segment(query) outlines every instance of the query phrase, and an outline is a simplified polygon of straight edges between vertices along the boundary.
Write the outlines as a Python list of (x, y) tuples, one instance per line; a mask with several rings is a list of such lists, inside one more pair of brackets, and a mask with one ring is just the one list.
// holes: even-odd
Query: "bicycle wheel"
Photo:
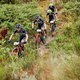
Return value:
[(51, 26), (51, 34), (53, 38), (54, 35), (55, 27), (55, 23), (52, 23)]
[(18, 54), (18, 58), (20, 58), (24, 55), (21, 54), (23, 53), (19, 51)]
[(36, 47), (38, 48), (40, 44), (41, 40), (40, 38), (41, 37), (37, 38), (35, 44), (36, 42)]
[(45, 38), (46, 38), (45, 35), (42, 35), (40, 39), (41, 39), (42, 43), (45, 44), (46, 43)]

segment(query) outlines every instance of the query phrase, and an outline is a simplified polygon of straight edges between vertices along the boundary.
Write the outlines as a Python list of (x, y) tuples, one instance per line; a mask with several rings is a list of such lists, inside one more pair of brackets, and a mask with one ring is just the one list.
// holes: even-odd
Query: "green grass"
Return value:
[[(66, 70), (65, 68), (64, 74), (61, 78), (61, 80), (73, 80), (73, 77), (76, 80), (80, 80), (80, 62), (80, 30), (80, 24), (79, 7), (79, 3), (69, 2), (65, 1), (66, 3), (62, 4), (64, 5), (64, 9), (63, 10), (64, 14), (62, 15), (62, 19), (64, 16), (67, 21), (63, 26), (63, 28), (59, 30), (53, 41), (50, 42), (48, 46), (50, 53), (49, 51), (50, 56), (52, 53), (51, 59), (53, 55), (53, 62), (56, 54), (57, 55), (58, 54), (63, 56), (64, 59), (64, 54), (66, 58), (64, 60), (68, 68)], [(0, 48), (0, 78), (3, 80), (13, 80), (11, 79), (15, 80), (12, 75), (16, 74), (20, 72), (21, 73), (20, 71), (24, 69), (29, 71), (35, 69), (32, 67), (38, 64), (39, 64), (37, 67), (36, 68), (40, 70), (38, 67), (41, 67), (42, 71), (43, 70), (42, 66), (46, 65), (44, 64), (43, 63), (47, 61), (46, 60), (41, 58), (41, 60), (39, 57), (37, 51), (36, 51), (34, 42), (32, 38), (28, 41), (27, 45), (25, 45), (25, 49), (24, 53), (28, 52), (28, 55), (23, 57), (24, 58), (15, 59), (15, 57), (14, 56), (10, 57), (8, 53), (12, 50), (14, 46), (12, 44), (8, 44), (8, 43), (4, 45), (3, 42), (5, 40), (0, 41)], [(31, 23), (33, 19), (34, 15), (39, 14), (40, 14), (40, 12), (37, 7), (37, 3), (36, 2), (32, 2), (28, 4), (6, 4), (0, 5), (0, 26), (1, 28), (5, 26), (9, 28), (10, 29), (9, 33), (10, 35), (13, 31), (14, 27), (16, 24), (17, 23), (21, 23), (26, 30), (28, 30), (28, 33), (32, 34), (35, 32), (32, 32), (31, 27)], [(16, 39), (17, 41), (17, 35), (15, 38), (14, 36), (13, 43)], [(38, 61), (42, 62), (40, 65)], [(64, 65), (61, 65), (61, 67), (64, 67)], [(68, 14), (66, 18), (65, 15), (67, 14)], [(56, 4), (59, 5), (61, 4)], [(56, 69), (55, 66), (54, 68)], [(35, 73), (37, 72), (36, 70)], [(38, 73), (37, 75), (39, 75)]]

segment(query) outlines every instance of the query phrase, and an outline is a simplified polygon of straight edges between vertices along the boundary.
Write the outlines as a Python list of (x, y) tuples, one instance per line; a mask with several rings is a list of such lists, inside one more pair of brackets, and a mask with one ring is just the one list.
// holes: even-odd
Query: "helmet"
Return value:
[(22, 26), (20, 23), (15, 25), (17, 26), (14, 28), (21, 28)]
[(47, 10), (47, 13), (52, 13), (52, 10), (48, 9), (50, 10)]
[(53, 5), (53, 3), (50, 3), (49, 6), (52, 7)]
[(35, 19), (39, 19), (39, 16), (35, 16)]

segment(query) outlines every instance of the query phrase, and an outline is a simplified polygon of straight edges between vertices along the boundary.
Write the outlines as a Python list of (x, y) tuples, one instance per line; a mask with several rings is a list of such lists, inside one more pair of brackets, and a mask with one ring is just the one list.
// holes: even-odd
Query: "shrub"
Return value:
[(8, 29), (14, 29), (15, 24), (19, 23), (23, 23), (22, 24), (24, 27), (25, 28), (29, 30), (31, 27), (31, 17), (32, 19), (34, 15), (39, 14), (39, 12), (37, 8), (37, 4), (33, 2), (34, 3), (26, 4), (28, 5), (24, 4), (19, 4), (15, 5), (17, 4), (11, 5), (12, 4), (8, 5), (9, 4), (0, 5), (0, 23), (1, 23), (0, 27), (6, 26), (10, 28)]

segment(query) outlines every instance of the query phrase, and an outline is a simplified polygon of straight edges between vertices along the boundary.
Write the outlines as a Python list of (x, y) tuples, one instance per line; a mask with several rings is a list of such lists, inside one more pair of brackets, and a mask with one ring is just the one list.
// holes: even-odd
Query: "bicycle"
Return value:
[(51, 20), (53, 21), (50, 21), (50, 30), (52, 37), (54, 36), (55, 32), (54, 33), (56, 26), (55, 20)]
[(24, 46), (24, 44), (19, 44), (19, 42), (14, 42), (14, 44), (15, 48), (11, 51), (11, 55), (16, 56), (16, 58), (19, 58), (23, 56)]
[(44, 44), (46, 43), (45, 38), (45, 31), (40, 29), (37, 29), (37, 33), (35, 42), (37, 49), (39, 47), (41, 42)]

